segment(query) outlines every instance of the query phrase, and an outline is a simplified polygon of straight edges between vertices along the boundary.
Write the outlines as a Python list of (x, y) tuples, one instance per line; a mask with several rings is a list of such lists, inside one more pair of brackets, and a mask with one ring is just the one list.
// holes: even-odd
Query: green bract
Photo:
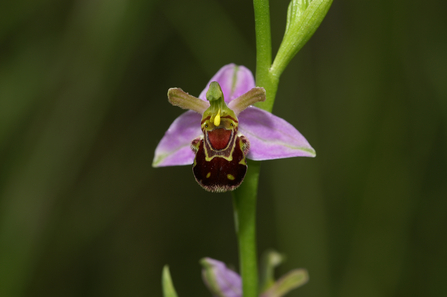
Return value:
[(288, 11), (286, 28), (284, 37), (274, 61), (270, 70), (275, 76), (279, 77), (291, 60), (311, 37), (319, 26), (329, 9), (333, 0), (292, 0), (289, 5)]

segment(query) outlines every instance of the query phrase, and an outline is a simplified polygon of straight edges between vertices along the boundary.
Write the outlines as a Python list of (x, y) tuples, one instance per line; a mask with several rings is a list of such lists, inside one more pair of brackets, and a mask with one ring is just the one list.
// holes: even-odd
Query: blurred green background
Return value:
[[(232, 62), (255, 69), (255, 45), (252, 1), (226, 0), (68, 0), (19, 0), (0, 3), (0, 296), (161, 296), (160, 280), (162, 265), (169, 264), (179, 296), (210, 296), (201, 281), (199, 259), (207, 255), (238, 267), (237, 249), (230, 194), (208, 194), (195, 183), (190, 166), (152, 169), (153, 151), (169, 125), (182, 111), (167, 102), (166, 94), (168, 87), (180, 87), (196, 96), (219, 67)], [(447, 296), (447, 17), (447, 2), (441, 0), (407, 1), (336, 0), (319, 29), (286, 70), (281, 79), (274, 112), (298, 127), (317, 151), (316, 159), (297, 158), (262, 163), (258, 210), (258, 252), (272, 247), (289, 256), (277, 275), (301, 266), (309, 270), (310, 282), (288, 296), (350, 297), (397, 296)], [(288, 0), (276, 0), (271, 3), (273, 49), (276, 53), (284, 31)]]

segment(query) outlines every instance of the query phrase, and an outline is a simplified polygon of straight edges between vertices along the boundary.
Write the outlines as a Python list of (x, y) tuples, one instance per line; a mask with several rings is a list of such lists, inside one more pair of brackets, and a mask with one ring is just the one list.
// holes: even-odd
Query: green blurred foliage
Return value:
[[(152, 169), (153, 152), (167, 127), (182, 111), (168, 104), (165, 93), (169, 87), (180, 87), (197, 96), (211, 76), (223, 65), (232, 62), (255, 69), (253, 9), (251, 1), (225, 0), (157, 1), (99, 0), (19, 0), (0, 3), (0, 296), (161, 296), (161, 270), (168, 263), (179, 296), (210, 296), (201, 282), (199, 258), (209, 256), (237, 266), (238, 262), (230, 194), (207, 194), (194, 181), (190, 166)], [(320, 28), (283, 74), (273, 112), (293, 123), (318, 151), (315, 159), (300, 158), (264, 162), (261, 172), (258, 218), (259, 251), (273, 247), (289, 256), (280, 273), (302, 266), (309, 270), (310, 282), (288, 296), (386, 296), (446, 296), (447, 156), (447, 3), (440, 0), (414, 1), (380, 1), (336, 0)], [(283, 34), (288, 2), (281, 0), (271, 2), (273, 45), (276, 52)]]

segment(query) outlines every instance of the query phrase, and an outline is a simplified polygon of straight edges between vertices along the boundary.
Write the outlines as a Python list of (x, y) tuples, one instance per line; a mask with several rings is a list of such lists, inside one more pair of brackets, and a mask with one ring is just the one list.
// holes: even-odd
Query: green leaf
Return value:
[(162, 275), (162, 279), (163, 295), (165, 297), (178, 297), (178, 296), (173, 285), (173, 283), (170, 275), (169, 268), (166, 264), (163, 269)]

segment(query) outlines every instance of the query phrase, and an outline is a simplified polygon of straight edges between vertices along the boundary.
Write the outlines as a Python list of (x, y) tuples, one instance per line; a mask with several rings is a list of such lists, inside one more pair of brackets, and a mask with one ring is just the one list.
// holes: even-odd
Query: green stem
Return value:
[(268, 0), (253, 0), (254, 7), (255, 21), (256, 42), (257, 54), (256, 59), (257, 57), (256, 80), (263, 79), (266, 72), (270, 68), (272, 60), (271, 40), (270, 25), (269, 2)]
[(265, 89), (267, 98), (264, 102), (257, 103), (256, 106), (267, 111), (271, 112), (273, 107), (274, 100), (279, 82), (279, 77), (273, 75), (270, 71), (272, 60), (271, 35), (270, 28), (269, 0), (253, 0), (255, 17), (255, 22), (257, 58), (256, 63), (256, 85)]
[[(258, 291), (257, 251), (256, 246), (256, 204), (260, 167), (260, 162), (250, 161), (247, 174), (243, 183), (237, 190), (233, 191), (233, 200), (236, 230), (239, 246), (240, 270), (242, 279), (243, 293), (243, 297), (258, 297)], [(277, 90), (278, 80), (270, 74), (269, 70), (272, 62), (270, 23), (269, 4), (269, 0), (254, 0), (255, 23), (257, 55), (256, 80), (256, 85), (262, 87), (266, 90), (267, 100), (256, 106), (268, 111), (272, 110), (275, 95)]]
[[(309, 6), (303, 7), (303, 2), (291, 2), (288, 15), (290, 26), (272, 66), (272, 58), (269, 4), (269, 0), (253, 0), (255, 17), (256, 45), (257, 52), (256, 59), (256, 86), (266, 89), (266, 100), (255, 105), (260, 108), (270, 112), (272, 111), (280, 76), (282, 72), (293, 57), (312, 35), (323, 19), (333, 0), (313, 0)], [(260, 166), (260, 162), (251, 161), (245, 180), (239, 188), (233, 192), (233, 202), (235, 215), (236, 231), (239, 244), (240, 270), (243, 289), (243, 297), (258, 297), (258, 278), (256, 248), (256, 203)], [(296, 9), (302, 9), (303, 15), (301, 19), (295, 19), (300, 17)]]
[(242, 278), (243, 290), (243, 297), (258, 297), (258, 281), (257, 260), (256, 237), (256, 204), (258, 183), (260, 167), (260, 162), (253, 161), (249, 161), (249, 168), (244, 181), (238, 189), (232, 192), (236, 230), (239, 245), (240, 273)]

